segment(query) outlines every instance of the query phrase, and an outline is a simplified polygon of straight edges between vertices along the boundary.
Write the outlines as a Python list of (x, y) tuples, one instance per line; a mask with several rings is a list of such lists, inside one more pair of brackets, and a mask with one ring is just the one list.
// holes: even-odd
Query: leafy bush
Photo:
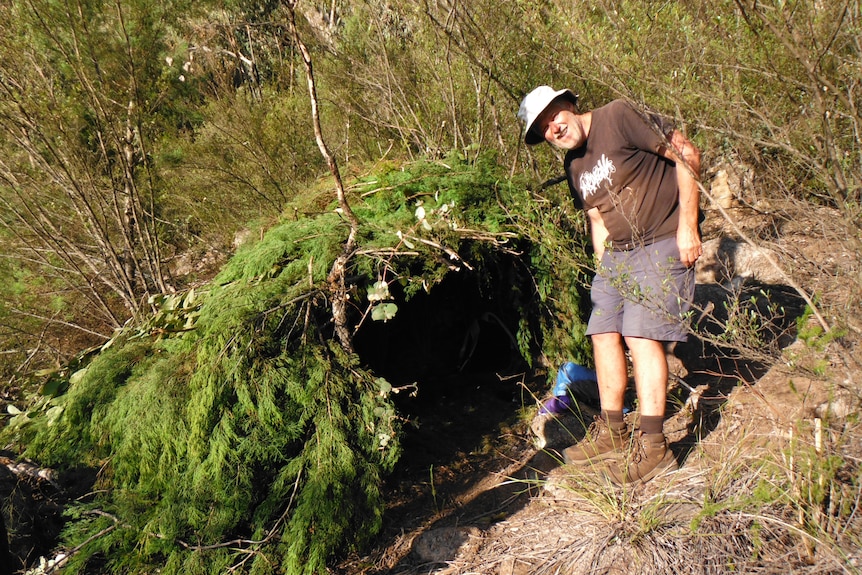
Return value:
[[(325, 279), (348, 231), (335, 210), (277, 224), (258, 242), (240, 251), (210, 284), (184, 296), (153, 300), (162, 310), (121, 332), (88, 364), (71, 377), (68, 392), (52, 400), (51, 417), (39, 410), (6, 430), (27, 443), (30, 456), (58, 466), (88, 465), (100, 469), (96, 497), (73, 510), (66, 541), (72, 547), (87, 542), (68, 564), (72, 571), (86, 569), (92, 560), (106, 561), (112, 570), (136, 573), (163, 567), (162, 573), (213, 573), (231, 569), (251, 573), (321, 574), (333, 552), (363, 544), (380, 529), (382, 515), (381, 484), (400, 456), (400, 419), (390, 398), (391, 386), (334, 342)], [(362, 223), (360, 248), (352, 260), (356, 304), (378, 305), (382, 298), (364, 297), (357, 287), (398, 280), (406, 297), (470, 266), (479, 274), (524, 251), (523, 267), (541, 289), (539, 295), (511, 290), (511, 306), (523, 314), (521, 340), (524, 353), (571, 343), (571, 334), (583, 331), (577, 311), (577, 290), (571, 286), (552, 295), (557, 269), (552, 260), (563, 248), (577, 254), (571, 233), (536, 223), (537, 233), (547, 234), (542, 247), (513, 232), (523, 218), (537, 221), (535, 198), (516, 180), (507, 180), (491, 156), (471, 162), (455, 155), (444, 162), (423, 162), (388, 169), (356, 186), (355, 210)], [(556, 311), (531, 322), (539, 305)], [(357, 306), (354, 321), (364, 315)], [(580, 357), (584, 349), (569, 349)]]

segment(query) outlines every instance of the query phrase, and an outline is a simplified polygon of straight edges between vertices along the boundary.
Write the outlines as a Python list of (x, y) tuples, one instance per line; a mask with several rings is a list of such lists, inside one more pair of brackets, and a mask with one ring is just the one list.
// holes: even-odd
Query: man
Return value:
[[(668, 373), (665, 344), (686, 340), (687, 330), (684, 320), (694, 293), (694, 263), (702, 253), (698, 222), (700, 151), (665, 119), (644, 113), (621, 99), (583, 114), (578, 111), (576, 94), (542, 85), (524, 97), (518, 115), (526, 123), (525, 142), (531, 146), (544, 141), (566, 151), (564, 166), (575, 205), (587, 211), (598, 268), (591, 289), (592, 311), (586, 332), (592, 339), (602, 412), (581, 442), (564, 450), (564, 460), (571, 465), (598, 465), (616, 483), (644, 482), (678, 466), (663, 433)], [(630, 433), (621, 413), (628, 379), (625, 347), (630, 351), (639, 408), (639, 428)]]

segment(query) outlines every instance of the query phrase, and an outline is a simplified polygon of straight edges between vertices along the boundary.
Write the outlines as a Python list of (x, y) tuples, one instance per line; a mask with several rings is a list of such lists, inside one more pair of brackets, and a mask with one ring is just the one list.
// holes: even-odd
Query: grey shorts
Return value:
[(661, 341), (686, 341), (688, 332), (687, 314), (694, 296), (695, 280), (694, 267), (687, 267), (681, 263), (676, 238), (673, 237), (627, 251), (606, 249), (591, 287), (592, 310), (587, 329), (587, 335), (614, 332), (626, 336), (639, 337)]

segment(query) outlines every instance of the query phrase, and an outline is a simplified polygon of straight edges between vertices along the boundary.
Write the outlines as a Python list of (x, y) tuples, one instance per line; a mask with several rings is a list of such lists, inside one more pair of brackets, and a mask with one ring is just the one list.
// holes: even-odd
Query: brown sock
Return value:
[(625, 426), (622, 410), (602, 410), (602, 416), (610, 429), (617, 430), (623, 429)]
[(639, 428), (642, 433), (647, 434), (652, 434), (663, 433), (663, 424), (664, 416), (645, 416), (641, 415), (639, 422)]

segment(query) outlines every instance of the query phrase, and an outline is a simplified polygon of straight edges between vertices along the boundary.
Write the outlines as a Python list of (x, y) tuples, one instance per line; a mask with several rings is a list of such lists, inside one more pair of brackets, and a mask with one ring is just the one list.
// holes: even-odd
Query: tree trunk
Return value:
[(328, 148), (323, 137), (319, 116), (319, 109), (312, 63), (309, 51), (299, 36), (295, 21), (295, 2), (287, 2), (288, 13), (291, 32), (304, 62), (311, 104), (315, 138), (319, 149), (327, 163), (335, 182), (337, 199), (342, 214), (351, 229), (340, 254), (334, 262), (327, 279), (330, 292), (335, 333), (342, 347), (349, 352), (353, 352), (352, 339), (347, 323), (347, 288), (345, 278), (346, 267), (355, 247), (358, 221), (347, 200), (337, 163)]

